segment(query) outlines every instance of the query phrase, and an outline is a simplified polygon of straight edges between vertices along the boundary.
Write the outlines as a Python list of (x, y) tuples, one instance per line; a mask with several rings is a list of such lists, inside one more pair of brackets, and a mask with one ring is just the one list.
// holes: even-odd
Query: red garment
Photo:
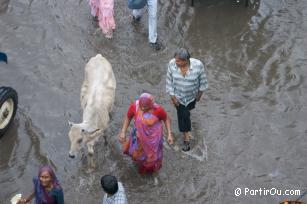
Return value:
[(139, 173), (151, 173), (156, 172), (162, 167), (163, 151), (163, 126), (161, 120), (167, 120), (167, 115), (163, 108), (157, 104), (153, 104), (152, 109), (147, 112), (143, 112), (139, 107), (138, 109), (139, 99), (136, 102), (130, 105), (127, 115), (130, 119), (134, 118), (134, 127), (131, 132), (129, 139), (123, 146), (123, 152), (131, 157), (138, 165), (139, 169)]
[[(163, 108), (162, 106), (156, 104), (153, 110), (152, 114), (159, 118), (159, 120), (161, 120), (166, 121), (167, 117), (167, 113), (166, 112)], [(135, 102), (131, 104), (129, 108), (127, 113), (127, 117), (130, 119), (132, 118), (136, 119), (136, 102)]]

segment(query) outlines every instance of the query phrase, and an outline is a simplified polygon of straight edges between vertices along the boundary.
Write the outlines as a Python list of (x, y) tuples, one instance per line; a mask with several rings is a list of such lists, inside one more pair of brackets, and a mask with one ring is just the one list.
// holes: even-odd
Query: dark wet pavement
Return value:
[[(268, 195), (247, 195), (235, 196), (235, 188), (294, 190), (307, 190), (307, 125), (306, 68), (307, 62), (307, 2), (284, 0), (253, 0), (248, 8), (231, 0), (195, 0), (195, 7), (190, 7), (190, 1), (159, 1), (158, 35), (165, 48), (157, 53), (149, 47), (147, 40), (147, 15), (142, 18), (139, 25), (131, 24), (132, 17), (125, 1), (114, 1), (117, 27), (112, 40), (105, 39), (90, 15), (90, 10), (86, 0), (75, 1), (21, 0), (16, 1), (0, 0), (0, 51), (7, 52), (9, 59), (9, 64), (0, 63), (0, 85), (15, 87), (19, 96), (19, 108), (12, 128), (0, 141), (0, 203), (6, 204), (15, 193), (29, 194), (32, 187), (32, 179), (40, 165), (48, 163), (54, 167), (64, 189), (66, 204), (100, 203), (103, 194), (99, 182), (101, 175), (109, 173), (116, 175), (126, 188), (129, 203), (243, 203), (278, 203), (286, 199), (293, 200), (300, 196)], [(79, 122), (82, 116), (79, 98), (85, 63), (98, 52), (111, 62), (117, 81), (116, 100), (109, 129), (105, 132), (106, 142), (102, 136), (96, 147), (97, 170), (91, 174), (86, 173), (86, 159), (81, 156), (73, 160), (68, 158), (69, 142), (67, 135), (69, 128), (67, 120)], [(172, 125), (176, 141), (173, 147), (165, 148), (163, 167), (159, 174), (159, 186), (154, 186), (152, 177), (139, 175), (136, 168), (129, 158), (122, 155), (117, 137), (125, 113), (131, 100), (135, 99), (144, 90), (150, 91), (155, 97), (156, 101), (164, 106), (172, 118)], [(192, 113), (193, 149), (187, 155), (178, 150), (183, 138), (178, 131), (175, 111), (165, 93), (165, 81), (166, 67), (176, 47), (187, 46), (194, 57), (202, 60), (206, 65), (209, 83), (209, 88), (204, 97)]]

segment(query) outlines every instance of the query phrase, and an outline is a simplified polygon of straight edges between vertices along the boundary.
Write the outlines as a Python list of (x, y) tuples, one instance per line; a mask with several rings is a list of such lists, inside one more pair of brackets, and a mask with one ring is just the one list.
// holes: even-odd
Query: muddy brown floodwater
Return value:
[[(0, 140), (0, 204), (7, 204), (15, 193), (29, 194), (32, 188), (32, 177), (36, 175), (39, 166), (47, 163), (53, 166), (63, 186), (66, 204), (99, 203), (103, 195), (99, 181), (101, 175), (109, 173), (116, 175), (126, 188), (129, 203), (163, 204), (184, 203), (211, 204), (238, 203), (243, 204), (278, 203), (286, 199), (295, 200), (299, 195), (286, 196), (284, 190), (301, 190), (301, 195), (307, 188), (307, 68), (307, 0), (250, 0), (249, 8), (245, 8), (243, 0), (239, 2), (232, 0), (195, 0), (195, 6), (190, 8), (190, 1), (177, 0), (159, 1), (158, 34), (165, 48), (158, 52), (153, 51), (147, 44), (147, 14), (142, 18), (139, 25), (131, 25), (131, 14), (125, 1), (114, 0), (117, 28), (112, 40), (105, 39), (90, 15), (90, 9), (86, 0), (0, 0), (0, 51), (8, 53), (9, 64), (0, 63), (0, 85), (15, 87), (19, 96), (19, 107), (13, 126)], [(69, 128), (67, 120), (78, 122), (82, 119), (79, 98), (85, 62), (97, 53), (101, 53), (111, 62), (117, 79), (116, 101), (109, 127), (105, 134), (106, 141), (101, 138), (96, 147), (97, 170), (90, 174), (86, 173), (86, 159), (80, 156), (73, 160), (68, 158), (69, 141), (67, 135)], [(165, 147), (163, 167), (159, 174), (159, 185), (154, 186), (152, 177), (139, 175), (136, 168), (129, 158), (122, 155), (117, 136), (130, 101), (135, 99), (144, 90), (151, 91), (158, 103), (162, 104), (171, 116), (176, 141), (174, 147)], [(177, 128), (177, 121), (174, 108), (170, 105), (169, 98), (165, 93), (165, 81), (166, 67), (176, 47), (187, 46), (194, 57), (205, 62), (210, 86), (202, 100), (192, 112), (193, 148), (187, 155), (177, 150), (183, 140)], [(254, 194), (257, 189), (276, 189), (275, 195)], [(242, 195), (235, 196), (236, 188), (242, 188)], [(251, 189), (248, 195), (244, 195), (245, 188)]]

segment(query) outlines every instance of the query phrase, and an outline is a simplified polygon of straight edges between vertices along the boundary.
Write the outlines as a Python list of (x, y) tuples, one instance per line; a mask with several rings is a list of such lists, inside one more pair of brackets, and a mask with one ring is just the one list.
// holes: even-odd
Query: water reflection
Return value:
[(10, 0), (1, 0), (0, 3), (0, 16), (3, 12), (4, 14), (7, 10), (10, 2)]
[[(0, 165), (1, 175), (0, 182), (2, 188), (0, 192), (0, 198), (5, 198), (8, 200), (15, 193), (19, 192), (19, 190), (23, 190), (28, 193), (28, 188), (25, 186), (14, 185), (25, 182), (30, 182), (29, 185), (31, 184), (31, 177), (35, 175), (37, 170), (34, 166), (39, 166), (43, 164), (47, 164), (52, 165), (55, 169), (55, 166), (45, 155), (41, 154), (40, 143), (39, 141), (42, 136), (43, 135), (39, 135), (39, 129), (34, 126), (29, 118), (19, 108), (18, 113), (13, 124), (7, 132), (3, 136), (0, 141)], [(28, 171), (30, 171), (32, 175), (29, 178)]]
[(13, 150), (17, 144), (18, 131), (19, 125), (19, 121), (18, 116), (17, 116), (11, 126), (6, 133), (2, 136), (0, 141), (2, 149), (1, 147), (0, 152), (0, 168), (3, 169), (7, 168), (9, 165), (9, 163)]

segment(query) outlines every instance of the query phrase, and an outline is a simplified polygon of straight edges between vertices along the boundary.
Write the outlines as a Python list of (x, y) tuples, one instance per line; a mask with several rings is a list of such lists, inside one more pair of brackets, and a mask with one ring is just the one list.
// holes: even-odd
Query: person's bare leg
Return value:
[(183, 133), (184, 135), (184, 141), (189, 142), (190, 140), (190, 136), (189, 132), (185, 132)]
[(182, 149), (184, 151), (189, 151), (190, 149), (190, 136), (189, 132), (185, 132), (183, 133), (184, 135), (184, 145)]
[(152, 175), (154, 179), (154, 184), (156, 187), (159, 183), (158, 178), (158, 172), (154, 172)]

